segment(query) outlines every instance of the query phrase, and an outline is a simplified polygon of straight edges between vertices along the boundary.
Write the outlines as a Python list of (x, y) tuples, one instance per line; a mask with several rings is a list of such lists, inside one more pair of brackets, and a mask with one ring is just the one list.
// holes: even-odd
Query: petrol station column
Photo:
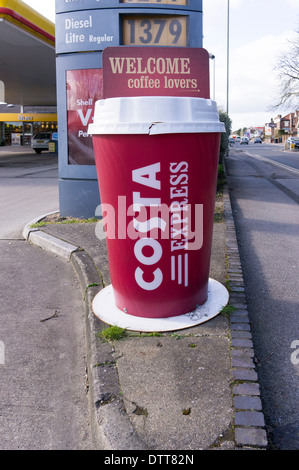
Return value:
[(94, 216), (96, 207), (100, 204), (98, 183), (92, 139), (88, 132), (88, 126), (93, 122), (95, 102), (103, 97), (102, 52), (109, 46), (170, 47), (202, 47), (202, 0), (56, 0), (57, 107), (58, 112), (60, 215), (86, 218)]

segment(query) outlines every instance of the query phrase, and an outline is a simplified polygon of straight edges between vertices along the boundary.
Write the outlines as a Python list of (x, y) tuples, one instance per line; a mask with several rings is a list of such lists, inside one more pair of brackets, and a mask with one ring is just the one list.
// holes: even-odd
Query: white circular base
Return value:
[(184, 315), (165, 318), (148, 318), (133, 316), (125, 313), (116, 307), (114, 297), (112, 285), (110, 285), (98, 293), (95, 297), (92, 304), (93, 310), (96, 316), (105, 323), (132, 331), (155, 332), (171, 331), (188, 328), (198, 325), (207, 321), (218, 315), (227, 304), (229, 299), (229, 295), (227, 289), (221, 283), (209, 278), (208, 291), (208, 297), (205, 303), (193, 311)]

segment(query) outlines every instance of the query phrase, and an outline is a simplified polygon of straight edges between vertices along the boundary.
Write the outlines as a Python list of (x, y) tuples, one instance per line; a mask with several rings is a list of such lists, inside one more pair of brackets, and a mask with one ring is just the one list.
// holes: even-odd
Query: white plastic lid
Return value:
[(94, 122), (88, 126), (88, 133), (92, 135), (99, 134), (147, 134), (151, 135), (175, 133), (202, 133), (225, 132), (225, 126), (219, 119), (216, 102), (214, 101), (201, 98), (181, 97), (168, 97), (143, 96), (139, 97), (124, 97), (103, 99), (96, 102), (94, 116)]

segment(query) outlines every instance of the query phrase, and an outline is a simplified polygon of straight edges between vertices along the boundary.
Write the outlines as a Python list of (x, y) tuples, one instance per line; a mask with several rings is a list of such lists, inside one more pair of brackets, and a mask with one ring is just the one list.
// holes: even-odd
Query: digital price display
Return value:
[(127, 16), (123, 17), (123, 45), (164, 46), (168, 46), (187, 47), (187, 16), (166, 15), (160, 16)]
[(187, 0), (122, 0), (121, 3), (131, 3), (129, 4), (138, 3), (147, 3), (158, 4), (177, 5), (187, 5)]

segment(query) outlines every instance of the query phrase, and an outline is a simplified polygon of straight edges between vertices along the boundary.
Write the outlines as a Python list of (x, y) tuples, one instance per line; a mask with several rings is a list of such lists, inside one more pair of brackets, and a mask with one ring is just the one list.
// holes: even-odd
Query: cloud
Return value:
[(234, 8), (235, 9), (239, 8), (242, 4), (245, 4), (245, 1), (243, 0), (230, 0), (230, 8)]
[(279, 85), (277, 77), (274, 68), (278, 60), (278, 56), (286, 50), (287, 39), (292, 36), (292, 32), (288, 31), (278, 36), (268, 35), (251, 42), (246, 45), (236, 49), (232, 52), (231, 59), (230, 84), (231, 111), (239, 109), (242, 103), (242, 111), (252, 111), (261, 112), (266, 110), (269, 106), (273, 104), (274, 96)]
[(293, 8), (298, 10), (298, 0), (284, 0), (284, 7), (288, 6), (285, 4), (287, 4)]

